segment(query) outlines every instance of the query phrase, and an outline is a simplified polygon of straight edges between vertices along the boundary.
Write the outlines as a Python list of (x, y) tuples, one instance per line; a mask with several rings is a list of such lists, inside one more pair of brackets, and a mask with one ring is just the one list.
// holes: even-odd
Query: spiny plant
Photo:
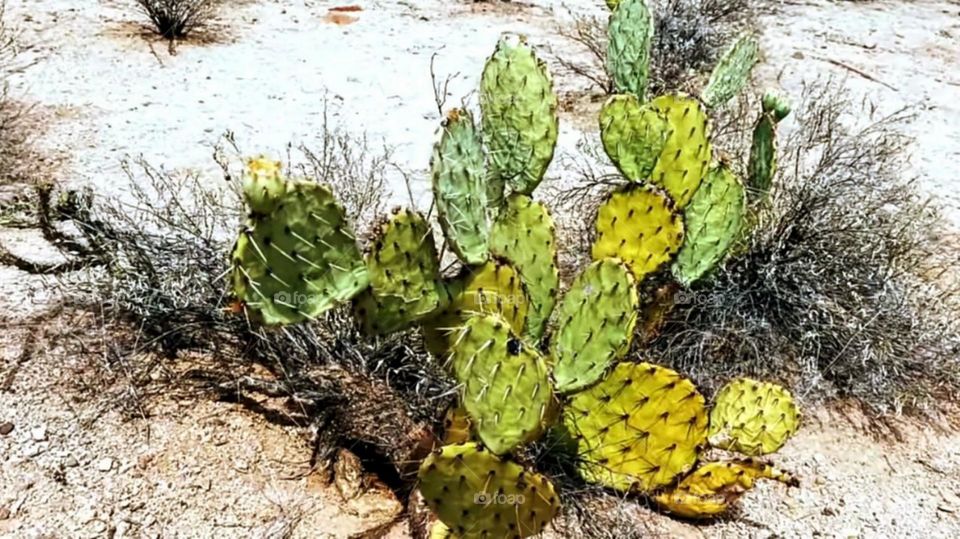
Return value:
[[(550, 74), (523, 37), (503, 37), (482, 71), (480, 131), (467, 110), (454, 110), (444, 118), (431, 165), (438, 220), (461, 270), (453, 277), (443, 277), (429, 224), (414, 210), (398, 210), (381, 224), (364, 259), (345, 216), (326, 186), (279, 178), (277, 166), (265, 158), (250, 160), (243, 187), (251, 218), (237, 240), (233, 262), (234, 293), (247, 316), (272, 326), (315, 319), (338, 303), (353, 302), (361, 324), (379, 334), (419, 326), (428, 349), (456, 382), (460, 403), (448, 413), (443, 442), (419, 467), (420, 491), (440, 522), (432, 531), (436, 537), (526, 537), (541, 532), (561, 508), (555, 484), (524, 454), (524, 448), (547, 433), (563, 442), (552, 447), (572, 458), (581, 480), (626, 493), (649, 496), (669, 512), (688, 517), (711, 517), (723, 512), (760, 477), (788, 477), (765, 464), (752, 461), (699, 462), (711, 444), (753, 456), (777, 450), (797, 429), (798, 415), (789, 392), (772, 384), (743, 380), (721, 394), (713, 411), (691, 380), (646, 358), (627, 358), (642, 310), (640, 290), (676, 272), (687, 282), (711, 272), (741, 232), (743, 186), (727, 167), (711, 162), (708, 107), (690, 96), (664, 95), (643, 103), (643, 83), (634, 81), (629, 95), (614, 97), (600, 116), (613, 157), (625, 174), (624, 185), (611, 191), (597, 213), (593, 261), (560, 297), (555, 232), (548, 207), (531, 199), (554, 154), (558, 121)], [(722, 63), (718, 83), (738, 90), (750, 66), (734, 60)], [(616, 9), (645, 9), (634, 0), (623, 0)], [(634, 74), (645, 72), (642, 56), (631, 59)]]

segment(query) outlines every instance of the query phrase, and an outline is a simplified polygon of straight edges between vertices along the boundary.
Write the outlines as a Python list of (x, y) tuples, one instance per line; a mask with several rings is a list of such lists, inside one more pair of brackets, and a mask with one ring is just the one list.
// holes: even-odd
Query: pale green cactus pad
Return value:
[(590, 264), (574, 281), (564, 297), (558, 312), (558, 327), (551, 343), (551, 350), (554, 363), (553, 376), (556, 390), (560, 393), (570, 393), (579, 391), (599, 381), (611, 366), (628, 351), (637, 317), (639, 302), (634, 278), (629, 269), (617, 259), (606, 258)]
[(611, 96), (603, 105), (599, 117), (601, 140), (606, 153), (625, 177), (633, 182), (641, 182), (649, 179), (670, 135), (670, 125), (662, 112), (650, 105), (642, 105), (636, 96), (629, 94)]
[(683, 244), (672, 266), (673, 274), (680, 284), (688, 286), (703, 277), (721, 262), (729, 249), (740, 236), (744, 222), (746, 209), (744, 188), (740, 181), (730, 169), (723, 165), (718, 165), (709, 172), (684, 212), (685, 228), (686, 233)]
[(367, 261), (371, 287), (355, 299), (355, 311), (367, 334), (386, 334), (406, 327), (426, 316), (438, 308), (440, 300), (439, 260), (431, 228), (421, 214), (407, 210), (398, 210), (378, 226)]
[(450, 247), (465, 264), (479, 264), (486, 261), (488, 253), (489, 224), (487, 212), (490, 196), (502, 197), (503, 183), (486, 176), (484, 157), (480, 136), (468, 111), (454, 108), (447, 116), (443, 123), (440, 139), (434, 148), (431, 163), (432, 186), (440, 224)]
[(281, 178), (279, 163), (261, 159), (250, 161), (244, 184), (244, 196), (250, 208), (249, 218), (235, 243), (231, 257), (233, 292), (246, 309), (266, 324), (288, 324), (314, 319), (337, 304), (348, 301), (368, 287), (369, 276), (353, 232), (340, 206), (327, 186), (308, 181), (289, 181)]
[(419, 469), (420, 490), (427, 504), (445, 526), (452, 535), (440, 536), (469, 539), (524, 538), (541, 533), (560, 509), (559, 499), (550, 480), (541, 474), (524, 469), (521, 465), (507, 458), (496, 456), (475, 442), (443, 446), (425, 459)]
[(702, 94), (705, 103), (712, 108), (719, 107), (726, 103), (736, 95), (746, 86), (752, 69), (759, 59), (759, 44), (755, 36), (747, 34), (738, 38), (728, 49), (720, 59), (712, 72), (708, 83)]
[(554, 153), (558, 134), (557, 98), (546, 65), (538, 59), (523, 37), (505, 36), (499, 41), (494, 53), (487, 61), (483, 71), (480, 86), (480, 101), (484, 141), (487, 147), (493, 181), (504, 181), (516, 192), (529, 195), (542, 180)]
[(679, 95), (663, 95), (652, 101), (651, 105), (665, 115), (670, 125), (670, 135), (652, 174), (652, 181), (667, 190), (680, 209), (684, 208), (696, 191), (709, 168), (712, 156), (708, 130), (708, 119), (704, 108), (700, 102), (691, 97)]
[(528, 292), (530, 303), (524, 335), (534, 342), (539, 341), (544, 332), (551, 313), (555, 305), (559, 284), (559, 274), (557, 266), (557, 252), (554, 222), (547, 209), (543, 204), (532, 200), (526, 195), (514, 194), (509, 197), (492, 229), (490, 243), (491, 252), (509, 261), (519, 271)]
[(779, 450), (799, 428), (800, 414), (791, 394), (788, 390), (776, 384), (742, 378), (731, 381), (718, 392), (710, 417), (709, 437), (711, 445), (753, 456), (765, 455)]
[(476, 315), (469, 318), (453, 339), (447, 364), (459, 383), (462, 391), (461, 400), (471, 419), (478, 437), (495, 454), (504, 454), (537, 438), (544, 432), (554, 407), (554, 400), (544, 360), (535, 348), (524, 343), (517, 334), (512, 332), (507, 321), (498, 315)]
[(640, 101), (644, 101), (649, 77), (650, 52), (654, 29), (653, 18), (645, 0), (622, 0), (612, 9), (607, 30), (608, 43), (607, 52), (607, 70), (611, 77), (616, 92), (631, 94), (637, 97)]

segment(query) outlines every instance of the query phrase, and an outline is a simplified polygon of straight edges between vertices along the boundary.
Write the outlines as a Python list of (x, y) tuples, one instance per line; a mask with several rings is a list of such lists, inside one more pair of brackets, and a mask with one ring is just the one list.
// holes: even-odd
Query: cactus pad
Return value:
[(439, 357), (445, 356), (448, 351), (451, 340), (470, 315), (480, 313), (491, 313), (498, 314), (508, 321), (514, 333), (521, 334), (525, 330), (529, 301), (522, 279), (519, 274), (510, 264), (497, 260), (491, 260), (481, 266), (465, 268), (460, 275), (445, 283), (441, 288), (441, 308), (433, 315), (422, 322), (425, 345), (430, 352)]
[(670, 260), (683, 243), (684, 229), (682, 219), (674, 210), (674, 205), (669, 196), (654, 187), (645, 185), (637, 185), (612, 193), (599, 209), (596, 224), (597, 238), (592, 248), (592, 255), (595, 260), (606, 258), (619, 258), (629, 267), (638, 281), (642, 281), (646, 275), (655, 271), (664, 263)]
[(729, 248), (740, 236), (745, 216), (745, 195), (743, 186), (731, 170), (721, 164), (710, 171), (684, 212), (685, 222), (685, 240), (672, 267), (674, 276), (683, 286), (688, 286), (713, 269), (723, 258)]
[(444, 444), (465, 443), (471, 439), (472, 422), (465, 408), (462, 405), (458, 406), (451, 406), (445, 413), (443, 435), (442, 440)]
[(441, 521), (436, 521), (431, 527), (429, 534), (428, 539), (459, 539), (459, 536), (453, 533), (448, 526)]
[(508, 538), (524, 538), (541, 533), (560, 508), (558, 497), (552, 484), (545, 476), (525, 469), (515, 462), (495, 455), (475, 443), (444, 446), (426, 458), (419, 469), (420, 490), (429, 506), (456, 537), (475, 539)]
[(765, 455), (779, 450), (799, 428), (800, 414), (789, 391), (779, 385), (742, 378), (730, 382), (717, 393), (715, 404), (710, 415), (709, 439), (712, 446), (735, 451), (752, 456)]
[(639, 304), (635, 281), (629, 269), (617, 259), (605, 258), (591, 264), (577, 277), (564, 297), (558, 315), (558, 328), (552, 340), (553, 374), (556, 390), (562, 394), (581, 390), (600, 380), (610, 367), (627, 352), (631, 341)]
[(694, 98), (678, 95), (663, 95), (650, 102), (652, 106), (666, 116), (670, 126), (670, 134), (652, 174), (651, 181), (667, 190), (680, 209), (685, 207), (709, 169), (712, 154), (708, 130), (708, 119), (702, 104)]
[(627, 93), (636, 96), (640, 101), (644, 101), (649, 77), (650, 55), (651, 44), (654, 32), (654, 23), (653, 18), (645, 0), (622, 0), (612, 9), (607, 30), (608, 43), (607, 48), (607, 70), (613, 82), (614, 90), (618, 93)]
[(529, 294), (530, 306), (528, 313), (525, 334), (533, 341), (538, 341), (544, 333), (550, 315), (555, 305), (559, 282), (554, 222), (546, 207), (524, 195), (514, 194), (509, 197), (492, 229), (490, 243), (491, 253), (510, 261), (519, 272)]
[(763, 478), (776, 480), (795, 487), (799, 483), (793, 476), (770, 465), (755, 459), (738, 459), (730, 461), (713, 462), (702, 465), (684, 479), (676, 486), (655, 496), (654, 500), (664, 509), (675, 515), (687, 518), (711, 518), (726, 512), (741, 495), (753, 487), (756, 479)]
[(704, 399), (691, 382), (670, 369), (646, 363), (624, 363), (619, 364), (598, 384), (573, 396), (564, 411), (564, 422), (568, 431), (577, 441), (580, 473), (585, 480), (623, 491), (637, 490), (647, 492), (669, 484), (679, 475), (686, 473), (696, 462), (699, 451), (706, 441), (707, 420)]
[(725, 104), (742, 90), (746, 85), (753, 67), (757, 63), (759, 55), (759, 44), (755, 36), (747, 34), (738, 38), (725, 52), (712, 72), (708, 83), (703, 92), (703, 100), (712, 108), (720, 107)]
[(506, 321), (498, 315), (475, 315), (467, 320), (456, 336), (449, 355), (448, 364), (462, 388), (461, 402), (473, 421), (479, 439), (494, 453), (502, 454), (537, 438), (545, 429), (553, 405), (553, 397), (545, 363), (536, 349), (522, 342), (516, 334), (512, 333)]
[(467, 110), (453, 109), (443, 123), (441, 138), (434, 147), (431, 168), (433, 190), (438, 212), (438, 218), (447, 241), (454, 253), (466, 264), (480, 264), (487, 260), (489, 226), (487, 212), (489, 197), (502, 198), (503, 183), (487, 183), (481, 140), (470, 114)]
[(784, 97), (772, 91), (767, 90), (762, 97), (762, 110), (767, 113), (771, 113), (776, 122), (782, 121), (791, 111), (791, 107), (789, 101)]
[(407, 210), (398, 210), (379, 226), (366, 262), (372, 287), (356, 298), (355, 311), (368, 334), (386, 334), (408, 326), (434, 311), (439, 306), (439, 260), (430, 226), (421, 214)]
[(480, 101), (484, 139), (491, 164), (491, 173), (495, 181), (505, 181), (515, 191), (529, 195), (542, 180), (554, 153), (558, 134), (557, 98), (546, 65), (538, 59), (523, 37), (505, 36), (499, 41), (494, 53), (486, 62), (480, 82)]
[(670, 135), (670, 125), (660, 111), (649, 105), (642, 105), (636, 96), (629, 94), (612, 96), (604, 103), (599, 116), (601, 139), (605, 151), (624, 176), (631, 181), (640, 182), (647, 180), (650, 176)]
[(288, 181), (280, 178), (279, 165), (265, 160), (255, 160), (250, 163), (244, 182), (244, 196), (251, 210), (248, 221), (236, 240), (231, 257), (233, 291), (237, 298), (266, 324), (287, 324), (313, 319), (338, 303), (348, 301), (368, 287), (369, 276), (354, 235), (341, 207), (327, 186), (308, 181)]

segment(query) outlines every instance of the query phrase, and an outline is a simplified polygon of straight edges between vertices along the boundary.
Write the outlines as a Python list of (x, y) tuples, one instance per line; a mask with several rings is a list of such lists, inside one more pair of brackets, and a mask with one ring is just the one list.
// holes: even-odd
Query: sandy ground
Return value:
[[(483, 62), (502, 30), (525, 32), (533, 43), (562, 52), (568, 47), (555, 36), (554, 1), (484, 5), (436, 0), (365, 2), (355, 24), (335, 25), (325, 17), (332, 2), (283, 0), (230, 2), (218, 42), (182, 45), (172, 57), (163, 44), (141, 37), (128, 1), (19, 0), (8, 7), (13, 22), (23, 28), (29, 55), (43, 60), (12, 82), (52, 123), (41, 144), (62, 160), (59, 181), (91, 185), (100, 193), (122, 193), (126, 181), (118, 162), (126, 155), (143, 154), (152, 164), (214, 172), (210, 147), (225, 130), (233, 130), (245, 151), (282, 154), (288, 142), (309, 144), (322, 125), (324, 99), (335, 122), (395, 147), (397, 164), (414, 172), (413, 185), (419, 204), (426, 202), (426, 168), (438, 118), (430, 78), (430, 57), (437, 51), (437, 73), (453, 75), (450, 102), (454, 104), (475, 88)], [(56, 300), (33, 291), (41, 283), (13, 269), (0, 266), (0, 308), (12, 314), (0, 340), (0, 537), (349, 537), (389, 520), (392, 500), (374, 485), (364, 494), (324, 484), (319, 474), (307, 474), (309, 447), (304, 430), (276, 425), (234, 404), (177, 397), (153, 399), (141, 417), (122, 413), (82, 382), (99, 366), (58, 353), (54, 342), (24, 357), (21, 342), (36, 329), (15, 323)], [(776, 460), (801, 475), (801, 489), (766, 484), (745, 498), (737, 519), (696, 527), (650, 513), (654, 527), (673, 537), (959, 537), (960, 533), (960, 435), (926, 426), (904, 426), (909, 444), (873, 439), (844, 421), (811, 410), (813, 418)], [(878, 113), (911, 106), (918, 116), (907, 128), (917, 139), (913, 170), (949, 207), (958, 208), (953, 165), (960, 157), (960, 43), (960, 6), (955, 2), (883, 2), (789, 2), (768, 22), (764, 42), (768, 57), (760, 76), (794, 94), (803, 81), (827, 73), (842, 75), (853, 90), (878, 101)], [(0, 242), (11, 249), (36, 250), (38, 238), (22, 231), (0, 231)], [(571, 150), (585, 121), (567, 116), (562, 120), (561, 151)], [(557, 85), (565, 90), (582, 84), (557, 74)], [(567, 2), (576, 8), (600, 10), (599, 2)], [(394, 538), (406, 535), (401, 526), (389, 532)], [(556, 161), (550, 175), (562, 174)]]

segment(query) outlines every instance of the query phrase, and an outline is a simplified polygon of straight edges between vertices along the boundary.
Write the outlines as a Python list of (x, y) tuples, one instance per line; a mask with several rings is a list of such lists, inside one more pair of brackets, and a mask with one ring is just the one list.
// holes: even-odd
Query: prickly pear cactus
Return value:
[(525, 195), (513, 194), (508, 198), (493, 227), (490, 240), (490, 252), (511, 262), (519, 272), (528, 292), (530, 303), (524, 335), (532, 342), (540, 341), (551, 313), (555, 305), (559, 284), (559, 273), (557, 267), (557, 252), (554, 222), (546, 207)]
[(541, 181), (553, 156), (558, 134), (557, 100), (546, 65), (538, 58), (522, 36), (505, 36), (499, 41), (494, 53), (487, 61), (483, 71), (480, 86), (480, 101), (484, 139), (491, 164), (491, 173), (496, 181), (506, 181), (513, 191), (529, 195)]
[(379, 225), (367, 261), (371, 287), (355, 299), (355, 311), (367, 334), (386, 334), (408, 326), (434, 311), (439, 305), (439, 259), (430, 226), (421, 214), (407, 210), (397, 210), (393, 215)]
[(607, 30), (608, 43), (607, 52), (607, 69), (617, 93), (625, 93), (635, 95), (641, 102), (644, 100), (649, 78), (650, 52), (654, 29), (653, 18), (645, 0), (622, 0), (612, 9)]
[(558, 328), (551, 341), (551, 350), (554, 363), (553, 376), (556, 390), (560, 393), (569, 393), (581, 390), (600, 380), (610, 367), (628, 351), (631, 342), (639, 305), (636, 283), (630, 270), (617, 259), (606, 258), (590, 264), (575, 280), (563, 298), (558, 314)]
[(487, 211), (489, 203), (501, 200), (504, 182), (486, 176), (483, 151), (480, 136), (468, 111), (461, 109), (455, 109), (449, 112), (443, 123), (440, 140), (434, 147), (431, 165), (433, 191), (438, 211), (438, 219), (450, 247), (465, 264), (480, 264), (487, 260), (489, 228)]
[(444, 444), (464, 443), (470, 440), (471, 436), (472, 422), (466, 409), (461, 405), (456, 405), (449, 408), (445, 414), (443, 435), (442, 440)]
[(262, 159), (250, 161), (243, 184), (245, 198), (251, 210), (248, 221), (236, 240), (231, 257), (233, 292), (246, 308), (252, 311), (266, 324), (289, 324), (313, 319), (338, 303), (348, 301), (368, 287), (369, 276), (354, 235), (341, 207), (327, 186), (308, 181), (287, 181), (280, 176), (280, 163)]
[(725, 52), (712, 72), (702, 97), (709, 107), (714, 108), (719, 107), (726, 103), (741, 91), (746, 85), (753, 67), (757, 63), (759, 56), (759, 44), (755, 36), (747, 34), (738, 38)]
[(619, 258), (630, 268), (638, 282), (670, 260), (683, 243), (684, 231), (683, 222), (669, 196), (654, 187), (646, 185), (635, 185), (611, 194), (599, 209), (596, 224), (597, 238), (592, 248), (592, 255), (595, 260), (606, 258)]
[(475, 425), (477, 436), (493, 453), (502, 454), (510, 451), (518, 446), (532, 441), (545, 431), (554, 403), (546, 365), (536, 349), (524, 343), (503, 318), (497, 315), (477, 315), (470, 317), (455, 337), (447, 363), (462, 387), (461, 401)]
[(765, 455), (779, 450), (797, 430), (800, 422), (800, 414), (790, 392), (781, 386), (771, 383), (742, 378), (731, 381), (718, 392), (710, 417), (709, 438), (711, 446), (735, 451), (752, 456)]
[(527, 537), (541, 533), (560, 508), (559, 500), (552, 484), (545, 476), (525, 469), (515, 462), (495, 455), (476, 443), (443, 446), (424, 460), (419, 470), (420, 490), (429, 506), (456, 537), (475, 539)]
[(430, 352), (439, 357), (443, 357), (448, 353), (452, 338), (463, 325), (470, 315), (479, 313), (498, 314), (508, 321), (514, 334), (522, 334), (525, 328), (529, 304), (528, 296), (520, 275), (510, 264), (495, 258), (480, 266), (465, 268), (460, 275), (444, 283), (441, 289), (441, 309), (421, 323), (425, 345)]
[(605, 0), (606, 4), (610, 10), (614, 10), (619, 5), (621, 0)]
[(777, 168), (776, 124), (790, 113), (789, 104), (784, 100), (768, 92), (763, 99), (763, 111), (754, 128), (748, 166), (748, 181), (753, 195), (758, 199), (765, 199), (773, 184)]
[(670, 369), (647, 363), (624, 363), (619, 364), (600, 382), (587, 390), (573, 395), (564, 411), (564, 427), (577, 442), (580, 473), (586, 481), (623, 491), (637, 490), (647, 492), (669, 484), (678, 476), (689, 471), (696, 461), (701, 448), (706, 442), (707, 418), (704, 399), (691, 382)]
[(740, 496), (753, 487), (756, 479), (760, 478), (771, 479), (793, 486), (799, 485), (795, 477), (770, 465), (755, 459), (739, 459), (729, 461), (713, 462), (702, 465), (675, 486), (653, 497), (659, 506), (673, 514), (686, 518), (711, 518), (725, 513)]
[(649, 179), (670, 135), (670, 126), (664, 114), (650, 105), (642, 105), (636, 96), (629, 94), (611, 96), (603, 105), (599, 117), (601, 140), (606, 153), (625, 177), (633, 182), (641, 182)]
[(670, 134), (652, 173), (652, 182), (666, 189), (677, 204), (678, 208), (684, 208), (696, 191), (709, 168), (712, 154), (708, 130), (708, 119), (704, 108), (700, 102), (691, 97), (679, 95), (663, 95), (650, 102), (652, 106), (666, 117), (670, 125)]
[(436, 521), (431, 527), (428, 539), (459, 539), (459, 536), (453, 533), (448, 526), (441, 521)]
[(772, 114), (776, 122), (782, 121), (791, 111), (790, 103), (787, 99), (773, 91), (767, 90), (762, 97), (762, 111)]
[(718, 165), (709, 172), (684, 212), (685, 226), (685, 239), (672, 267), (673, 273), (680, 284), (688, 286), (712, 270), (724, 257), (730, 247), (740, 236), (744, 221), (746, 208), (744, 187), (733, 172), (725, 165)]

